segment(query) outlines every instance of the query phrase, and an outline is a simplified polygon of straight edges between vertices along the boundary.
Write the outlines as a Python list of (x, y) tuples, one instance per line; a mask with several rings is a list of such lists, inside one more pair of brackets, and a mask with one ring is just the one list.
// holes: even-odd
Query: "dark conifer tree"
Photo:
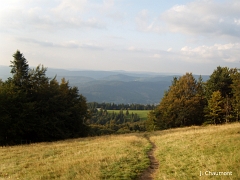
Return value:
[(222, 97), (231, 96), (232, 94), (231, 84), (232, 84), (231, 70), (230, 69), (226, 67), (222, 67), (218, 66), (216, 70), (212, 73), (209, 79), (206, 83), (206, 95), (207, 99), (210, 99), (212, 95), (212, 93), (216, 91), (220, 91)]
[(14, 59), (13, 61), (10, 61), (11, 63), (10, 67), (12, 67), (11, 72), (13, 75), (13, 81), (16, 86), (21, 87), (27, 84), (28, 82), (29, 74), (28, 76), (29, 70), (29, 66), (27, 61), (23, 55), (18, 49), (13, 55)]

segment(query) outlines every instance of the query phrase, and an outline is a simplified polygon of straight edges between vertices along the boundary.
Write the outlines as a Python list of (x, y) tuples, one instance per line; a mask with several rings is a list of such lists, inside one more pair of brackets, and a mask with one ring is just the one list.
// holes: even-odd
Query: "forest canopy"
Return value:
[(87, 127), (84, 123), (84, 120), (89, 116), (85, 97), (79, 94), (77, 87), (70, 87), (68, 82), (63, 78), (60, 83), (56, 79), (56, 77), (52, 79), (46, 77), (47, 68), (40, 65), (33, 69), (29, 68), (29, 64), (21, 52), (17, 50), (13, 55), (13, 60), (10, 65), (11, 69), (12, 77), (8, 78), (5, 82), (0, 81), (0, 139), (1, 144), (16, 144), (21, 143), (22, 140), (30, 140), (34, 142), (47, 141), (86, 136), (87, 132)]

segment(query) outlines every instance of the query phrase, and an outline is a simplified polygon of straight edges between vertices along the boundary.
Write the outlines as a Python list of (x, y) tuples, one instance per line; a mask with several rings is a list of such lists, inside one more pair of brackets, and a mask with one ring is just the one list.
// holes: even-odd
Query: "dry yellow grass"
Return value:
[[(53, 143), (42, 143), (20, 146), (6, 147), (0, 148), (0, 160), (1, 164), (0, 169), (0, 179), (32, 179), (30, 180), (39, 179), (74, 179), (88, 180), (101, 179), (130, 179), (139, 174), (140, 170), (146, 168), (149, 162), (147, 157), (146, 152), (149, 147), (148, 141), (141, 135), (135, 134), (129, 135), (107, 136), (92, 138), (83, 138), (71, 140), (55, 142)], [(134, 166), (138, 164), (142, 166)]]
[[(155, 155), (159, 161), (160, 165), (155, 177), (160, 180), (167, 179), (175, 180), (194, 179), (240, 179), (240, 123), (235, 123), (233, 124), (221, 125), (217, 126), (195, 127), (181, 128), (163, 131), (156, 132), (149, 138), (157, 145), (157, 150), (155, 151)], [(214, 172), (232, 172), (232, 175), (217, 175), (219, 176), (210, 175), (209, 171)], [(202, 176), (199, 175), (201, 170)]]
[[(90, 138), (83, 138), (51, 143), (39, 143), (28, 145), (8, 147), (4, 147), (0, 148), (0, 179), (27, 179), (31, 180), (40, 179), (79, 179), (83, 180), (112, 179), (134, 179), (142, 170), (148, 166), (149, 160), (146, 155), (146, 151), (151, 147), (144, 134), (137, 134), (115, 135)], [(195, 127), (181, 128), (149, 133), (150, 140), (156, 144), (155, 156), (159, 161), (159, 168), (155, 175), (155, 179), (174, 179), (178, 180), (191, 179), (198, 179), (202, 180), (209, 179), (239, 179), (240, 175), (240, 123), (229, 124), (217, 126)], [(214, 172), (232, 172), (232, 176), (209, 176), (204, 173), (209, 171)], [(204, 174), (200, 177), (200, 171)]]

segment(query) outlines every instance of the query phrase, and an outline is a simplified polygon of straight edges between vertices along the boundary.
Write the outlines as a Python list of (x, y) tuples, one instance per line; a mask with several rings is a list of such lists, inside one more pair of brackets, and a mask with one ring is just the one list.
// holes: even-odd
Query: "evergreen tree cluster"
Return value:
[(13, 76), (4, 82), (0, 80), (0, 144), (17, 144), (24, 140), (34, 142), (48, 141), (85, 136), (87, 133), (87, 127), (84, 123), (85, 119), (89, 118), (88, 108), (85, 97), (79, 94), (77, 87), (70, 87), (68, 82), (64, 79), (59, 83), (56, 78), (50, 79), (45, 74), (47, 69), (40, 65), (33, 69), (29, 68), (28, 62), (20, 51), (18, 51), (13, 55), (14, 59), (11, 63), (11, 72)]
[(165, 93), (160, 103), (155, 110), (150, 112), (146, 123), (148, 130), (163, 129), (186, 126), (194, 125), (211, 124), (217, 124), (226, 123), (234, 121), (239, 121), (240, 99), (240, 72), (235, 68), (230, 69), (226, 67), (218, 67), (212, 74), (207, 82), (202, 81), (201, 76), (197, 81), (191, 73), (187, 73), (181, 77), (173, 79), (172, 84), (169, 88)]

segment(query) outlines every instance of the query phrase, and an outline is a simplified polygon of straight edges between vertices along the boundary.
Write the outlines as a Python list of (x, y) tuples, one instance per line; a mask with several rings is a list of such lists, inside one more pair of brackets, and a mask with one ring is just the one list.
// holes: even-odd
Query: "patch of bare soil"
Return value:
[(145, 170), (143, 172), (140, 176), (140, 177), (137, 178), (137, 180), (152, 180), (153, 178), (153, 176), (155, 172), (158, 168), (159, 167), (159, 163), (155, 157), (154, 154), (155, 148), (156, 150), (156, 145), (152, 142), (151, 142), (149, 138), (147, 138), (150, 143), (152, 144), (152, 148), (148, 153), (148, 157), (150, 161), (150, 166)]

